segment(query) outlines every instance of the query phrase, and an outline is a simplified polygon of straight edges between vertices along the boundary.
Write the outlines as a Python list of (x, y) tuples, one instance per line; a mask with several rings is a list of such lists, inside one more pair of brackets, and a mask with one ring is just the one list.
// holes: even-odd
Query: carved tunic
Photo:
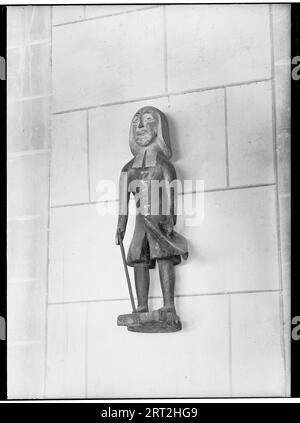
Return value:
[[(181, 262), (180, 254), (174, 254), (170, 253), (170, 249), (157, 240), (157, 238), (147, 226), (145, 223), (145, 217), (158, 227), (163, 236), (168, 236), (168, 231), (171, 231), (176, 222), (176, 217), (174, 209), (174, 194), (170, 191), (167, 196), (163, 195), (159, 196), (151, 197), (151, 185), (152, 181), (166, 181), (171, 182), (176, 179), (176, 172), (172, 164), (162, 154), (158, 153), (156, 159), (154, 166), (146, 167), (146, 160), (144, 159), (141, 167), (135, 166), (133, 158), (122, 170), (127, 176), (127, 188), (135, 197), (137, 210), (134, 234), (130, 246), (128, 253), (127, 260), (128, 265), (132, 266), (136, 263), (145, 263), (151, 268), (155, 267), (155, 259), (171, 259), (175, 265)], [(156, 214), (151, 213), (152, 209), (155, 204)], [(151, 198), (154, 202), (158, 198), (159, 204), (151, 203)], [(165, 214), (167, 209), (163, 206), (169, 206), (169, 213)], [(162, 203), (170, 200), (171, 204), (164, 204)]]

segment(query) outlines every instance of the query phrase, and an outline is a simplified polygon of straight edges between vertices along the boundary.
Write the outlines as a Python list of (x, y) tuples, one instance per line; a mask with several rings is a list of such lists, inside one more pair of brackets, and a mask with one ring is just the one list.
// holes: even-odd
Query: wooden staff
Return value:
[(133, 313), (137, 313), (132, 290), (130, 279), (128, 271), (127, 264), (126, 260), (124, 247), (121, 234), (121, 230), (119, 228), (118, 233), (119, 245), (120, 245), (123, 263), (126, 276), (127, 283), (130, 296), (131, 303), (132, 305)]

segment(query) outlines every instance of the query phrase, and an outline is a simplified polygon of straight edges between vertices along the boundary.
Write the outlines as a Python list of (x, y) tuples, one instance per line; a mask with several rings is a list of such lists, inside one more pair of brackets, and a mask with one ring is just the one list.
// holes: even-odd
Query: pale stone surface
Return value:
[(46, 281), (41, 279), (42, 280), (22, 281), (14, 283), (9, 281), (7, 288), (8, 292), (7, 298), (8, 333), (8, 344), (19, 342), (35, 342), (44, 340), (45, 332), (45, 324), (46, 314), (45, 310), (46, 298)]
[[(179, 6), (171, 5), (166, 7), (167, 13), (168, 77), (169, 91), (175, 91), (187, 90), (204, 87), (220, 85), (270, 77), (270, 44), (269, 13), (267, 5), (209, 5)], [(182, 22), (189, 22), (183, 25)]]
[[(275, 289), (279, 288), (278, 261), (278, 246), (276, 234), (275, 192), (273, 187), (240, 190), (206, 193), (204, 199), (204, 222), (199, 226), (184, 227), (184, 219), (178, 218), (177, 230), (187, 238), (190, 252), (189, 260), (176, 268), (178, 282), (176, 291), (178, 294), (193, 293)], [(191, 196), (185, 196), (187, 200), (191, 201)]]
[(7, 107), (7, 133), (8, 139), (7, 148), (9, 153), (37, 149), (42, 149), (49, 148), (50, 142), (50, 119), (51, 101), (50, 97), (47, 97), (38, 99), (16, 102), (12, 103), (8, 102)]
[(289, 63), (281, 66), (275, 66), (274, 73), (275, 71), (275, 88), (276, 110), (276, 124), (277, 132), (289, 130), (291, 126), (291, 67)]
[(290, 396), (291, 392), (291, 383), (290, 385), (291, 377), (291, 341), (291, 263), (286, 263), (282, 265), (282, 270), (283, 292), (282, 294), (283, 298), (283, 321), (285, 356), (286, 380), (286, 389), (285, 391), (287, 396)]
[(235, 295), (231, 295), (232, 349), (232, 383), (234, 396), (284, 396), (284, 362), (282, 354), (282, 325), (279, 306), (280, 306), (278, 291), (274, 293), (268, 292), (266, 293)]
[(282, 290), (284, 331), (286, 370), (286, 377), (285, 381), (286, 387), (285, 394), (290, 396), (290, 347), (291, 339), (290, 320), (290, 311), (291, 279), (290, 268), (291, 252), (290, 248), (291, 242), (291, 212), (290, 208), (291, 172), (291, 141), (290, 137), (291, 115), (291, 79), (290, 42), (291, 28), (290, 13), (291, 5), (271, 5), (273, 29), (274, 74), (275, 79), (274, 90), (275, 107), (276, 115), (276, 135), (278, 183), (280, 228), (281, 246), (282, 284)]
[(50, 39), (51, 27), (51, 15), (49, 6), (28, 6), (7, 6), (7, 42), (8, 48), (45, 40)]
[(73, 5), (65, 6), (61, 5), (59, 6), (53, 6), (53, 25), (61, 24), (69, 22), (71, 22), (84, 19), (84, 6), (82, 5)]
[(42, 398), (44, 393), (46, 293), (47, 267), (47, 227), (48, 219), (50, 139), (51, 79), (51, 58), (50, 49), (51, 27), (51, 6), (8, 6), (8, 55), (7, 59), (8, 117), (7, 127), (8, 133), (8, 156), (7, 171), (8, 205), (7, 209), (8, 219), (7, 237), (8, 281), (8, 324), (7, 328), (8, 346), (8, 397), (14, 399)]
[(51, 79), (50, 75), (51, 67), (50, 44), (42, 43), (44, 44), (35, 44), (20, 48), (13, 49), (7, 51), (7, 66), (8, 80), (7, 93), (8, 99), (19, 99), (23, 97), (51, 95)]
[(47, 246), (47, 222), (45, 217), (36, 217), (38, 218), (10, 221), (8, 221), (7, 228), (7, 258), (8, 262), (7, 267), (7, 273), (8, 279), (26, 279), (31, 278), (45, 280), (46, 276), (47, 251), (40, 246)]
[[(177, 282), (176, 287), (176, 295), (182, 295), (230, 291), (279, 289), (274, 187), (205, 193), (204, 220), (200, 226), (185, 227), (187, 216), (179, 216), (176, 230), (187, 238), (189, 244), (190, 256), (188, 261), (176, 267)], [(128, 298), (127, 286), (119, 247), (114, 244), (117, 216), (101, 216), (97, 214), (96, 204), (51, 210), (50, 223), (50, 258), (49, 301), (66, 301)], [(156, 268), (151, 273), (152, 279), (150, 295), (161, 295)], [(125, 238), (125, 249), (127, 250), (133, 234), (134, 215), (131, 215)], [(111, 202), (106, 207), (110, 204), (112, 212), (117, 212), (117, 202)], [(198, 209), (202, 208), (199, 193), (196, 198)], [(191, 195), (184, 195), (187, 205), (192, 201)], [(131, 279), (133, 284), (132, 268), (130, 268)], [(134, 206), (130, 209), (134, 214)]]
[(133, 11), (142, 9), (150, 6), (132, 5), (117, 5), (111, 4), (109, 5), (87, 5), (85, 6), (86, 10), (86, 18), (91, 18), (103, 16), (109, 16), (113, 14), (121, 13), (126, 12), (131, 12)]
[(88, 164), (87, 141), (87, 117), (86, 112), (76, 112), (74, 113), (53, 116), (52, 125), (52, 145), (51, 168), (51, 205), (68, 204), (83, 202), (87, 202), (89, 198), (88, 185)]
[[(102, 216), (97, 213), (96, 205), (91, 205), (52, 209), (50, 217), (50, 247), (49, 290), (49, 302), (75, 300), (113, 298), (128, 298), (128, 293), (124, 271), (121, 259), (120, 247), (114, 245), (117, 220), (117, 215), (109, 216)], [(133, 231), (133, 218), (129, 225), (129, 230)], [(112, 203), (112, 207), (117, 207), (117, 203)], [(128, 247), (128, 240), (126, 240), (126, 251)], [(130, 272), (132, 280), (134, 275)]]
[(287, 340), (288, 340), (287, 345), (291, 344), (290, 343), (290, 337), (288, 336), (290, 332), (290, 318), (291, 312), (290, 308), (291, 298), (291, 265), (290, 261), (282, 264), (282, 275), (284, 290), (283, 289), (284, 309), (284, 323), (286, 327), (287, 333), (286, 332)]
[(43, 341), (39, 343), (28, 343), (21, 345), (8, 345), (7, 363), (8, 381), (8, 399), (43, 399), (44, 375), (44, 354), (45, 346)]
[(291, 32), (291, 4), (272, 4), (271, 8), (273, 24), (273, 33), (274, 55), (274, 65), (281, 65), (283, 64), (290, 65), (291, 51), (291, 44), (290, 40)]
[[(72, 305), (53, 305), (48, 308), (48, 323), (47, 356), (47, 375), (46, 398), (85, 398), (86, 358), (86, 305), (78, 304)], [(101, 353), (99, 358), (101, 361)]]
[(8, 159), (7, 168), (7, 184), (9, 196), (7, 211), (8, 217), (27, 215), (35, 215), (40, 214), (46, 216), (48, 204), (48, 199), (49, 161), (49, 153), (43, 152), (44, 153), (31, 154), (22, 156), (18, 156)]
[(225, 132), (224, 111), (224, 99), (223, 90), (214, 90), (212, 91), (174, 96), (170, 97), (168, 107), (166, 111), (169, 121), (173, 155), (172, 160), (176, 168), (178, 179), (182, 180), (203, 180), (205, 189), (222, 188), (226, 186)]
[(290, 196), (282, 196), (279, 198), (280, 216), (280, 224), (281, 244), (282, 264), (290, 263), (291, 259), (291, 204), (291, 200)]
[(291, 97), (291, 46), (290, 38), (291, 34), (291, 27), (290, 4), (273, 4), (271, 7), (272, 12), (273, 30), (273, 45), (274, 57), (275, 89), (276, 111), (276, 124), (277, 134), (280, 131), (290, 129)]
[(53, 75), (54, 107), (55, 111), (102, 104), (160, 94), (164, 92), (163, 28), (162, 21), (163, 14), (160, 7), (134, 13), (119, 15), (101, 20), (101, 26), (98, 20), (92, 20), (70, 25), (55, 27), (53, 31)]
[[(228, 320), (228, 304), (226, 296), (212, 296), (210, 297), (195, 297), (181, 298), (177, 300), (177, 308), (182, 321), (183, 330), (175, 333), (157, 334), (129, 333), (127, 329), (116, 325), (117, 316), (127, 312), (130, 306), (128, 301), (101, 302), (89, 304), (88, 336), (88, 397), (185, 397), (212, 396), (229, 396), (229, 343)], [(152, 307), (158, 307), (160, 303), (153, 301)]]
[(229, 154), (229, 175), (230, 185), (235, 186), (257, 184), (271, 183), (275, 182), (273, 158), (272, 104), (272, 99), (271, 86), (270, 82), (261, 82), (263, 83), (252, 84), (228, 88), (227, 93), (228, 136)]

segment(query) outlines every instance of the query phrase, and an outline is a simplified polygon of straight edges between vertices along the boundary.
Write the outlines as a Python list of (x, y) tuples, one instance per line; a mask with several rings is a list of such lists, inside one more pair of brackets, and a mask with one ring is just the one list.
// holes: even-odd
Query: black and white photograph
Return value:
[[(7, 86), (7, 317), (0, 320), (2, 333), (7, 337), (7, 400), (193, 399), (291, 398), (291, 209), (291, 79), (300, 80), (300, 56), (291, 76), (291, 3), (188, 3), (155, 3), (79, 4), (11, 4), (6, 6), (7, 22), (6, 82)], [(293, 336), (300, 339), (299, 325)]]

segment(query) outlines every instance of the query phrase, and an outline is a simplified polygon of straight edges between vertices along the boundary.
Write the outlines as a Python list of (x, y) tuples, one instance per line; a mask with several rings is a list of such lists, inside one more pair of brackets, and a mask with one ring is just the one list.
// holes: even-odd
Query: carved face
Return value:
[(151, 111), (143, 110), (139, 110), (135, 115), (132, 121), (133, 136), (136, 143), (142, 146), (147, 146), (153, 141), (157, 134), (158, 120), (155, 114)]

